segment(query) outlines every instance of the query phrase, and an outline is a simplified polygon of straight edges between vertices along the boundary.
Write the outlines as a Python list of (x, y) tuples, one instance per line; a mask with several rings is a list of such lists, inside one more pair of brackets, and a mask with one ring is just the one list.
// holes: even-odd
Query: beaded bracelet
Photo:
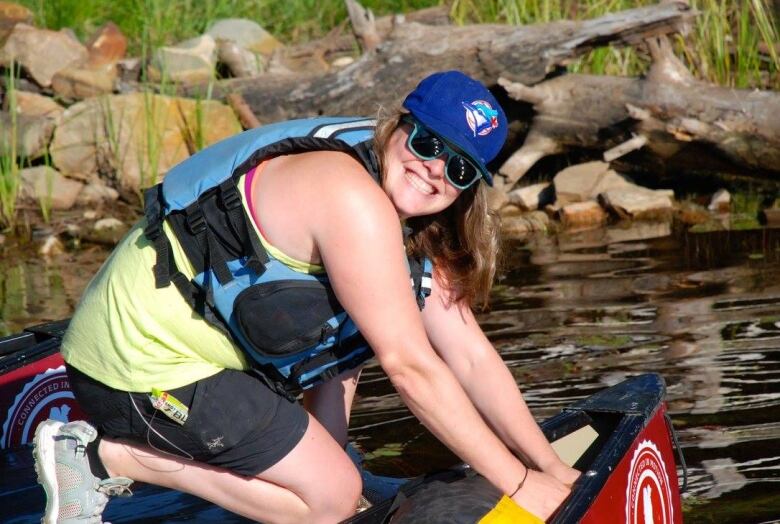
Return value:
[(527, 467), (524, 475), (522, 479), (519, 483), (517, 487), (514, 492), (510, 495), (508, 496), (511, 498), (523, 487), (524, 483), (525, 482), (528, 475), (529, 468)]

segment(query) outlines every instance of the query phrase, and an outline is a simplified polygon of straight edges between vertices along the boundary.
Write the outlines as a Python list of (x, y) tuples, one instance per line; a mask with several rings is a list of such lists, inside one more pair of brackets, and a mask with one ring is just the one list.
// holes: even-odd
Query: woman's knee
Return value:
[(351, 463), (336, 478), (329, 476), (321, 479), (321, 485), (322, 489), (318, 491), (316, 496), (309, 506), (315, 522), (337, 522), (353, 515), (356, 510), (362, 491), (362, 483), (360, 475), (356, 468)]

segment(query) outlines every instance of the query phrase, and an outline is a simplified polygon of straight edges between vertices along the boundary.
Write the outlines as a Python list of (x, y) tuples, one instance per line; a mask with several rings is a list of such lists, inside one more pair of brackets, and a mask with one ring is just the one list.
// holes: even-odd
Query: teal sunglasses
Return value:
[(446, 153), (447, 157), (444, 173), (447, 180), (455, 187), (462, 190), (466, 189), (479, 180), (482, 176), (481, 170), (466, 156), (452, 148), (441, 138), (431, 132), (413, 118), (404, 118), (405, 122), (414, 126), (407, 140), (407, 147), (415, 156), (422, 160), (432, 160)]

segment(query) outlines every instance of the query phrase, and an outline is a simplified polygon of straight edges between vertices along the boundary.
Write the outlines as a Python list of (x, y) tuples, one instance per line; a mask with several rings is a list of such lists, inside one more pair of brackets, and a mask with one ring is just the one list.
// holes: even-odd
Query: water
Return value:
[[(683, 501), (686, 522), (740, 523), (780, 521), (780, 229), (672, 234), (669, 224), (638, 224), (630, 228), (610, 228), (508, 244), (507, 272), (495, 289), (492, 310), (479, 316), (481, 324), (510, 367), (537, 418), (553, 415), (558, 409), (635, 373), (658, 372), (666, 379), (668, 405), (688, 462), (689, 490)], [(412, 417), (376, 364), (365, 369), (354, 409), (351, 436), (369, 451), (367, 466), (375, 472), (396, 475), (414, 475), (450, 465), (457, 460)], [(70, 314), (86, 281), (106, 254), (84, 251), (43, 262), (7, 252), (0, 261), (0, 330), (8, 333), (39, 321), (62, 318)]]

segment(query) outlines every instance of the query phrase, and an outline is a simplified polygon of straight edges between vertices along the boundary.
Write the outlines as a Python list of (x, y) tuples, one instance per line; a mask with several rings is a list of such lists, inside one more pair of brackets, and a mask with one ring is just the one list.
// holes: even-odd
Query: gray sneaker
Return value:
[(122, 477), (100, 480), (92, 475), (85, 447), (97, 437), (97, 430), (84, 421), (76, 421), (65, 424), (54, 420), (47, 420), (37, 427), (34, 439), (34, 450), (35, 466), (39, 481), (46, 493), (47, 501), (45, 514), (41, 521), (43, 524), (102, 523), (101, 516), (109, 497), (113, 495), (127, 496), (131, 495), (129, 487), (133, 480)]

